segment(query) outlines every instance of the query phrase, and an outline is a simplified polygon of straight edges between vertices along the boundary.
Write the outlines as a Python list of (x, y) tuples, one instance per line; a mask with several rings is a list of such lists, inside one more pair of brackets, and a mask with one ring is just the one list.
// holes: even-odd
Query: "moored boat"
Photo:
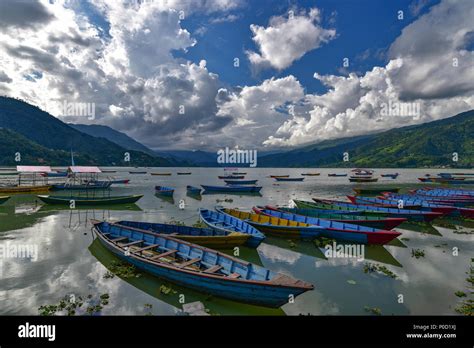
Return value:
[(229, 180), (236, 179), (244, 179), (245, 176), (243, 175), (228, 175), (226, 176), (218, 176), (219, 179), (225, 179), (223, 180), (227, 179)]
[(116, 196), (106, 196), (96, 197), (74, 196), (65, 196), (43, 195), (36, 196), (43, 202), (49, 204), (70, 205), (73, 201), (75, 205), (85, 206), (86, 205), (90, 206), (103, 205), (126, 204), (132, 204), (137, 202), (143, 195)]
[(391, 174), (390, 173), (388, 174), (381, 174), (381, 177), (390, 177), (388, 178), (396, 179), (399, 175), (399, 173), (395, 173)]
[(256, 184), (258, 180), (224, 180), (226, 184), (231, 185), (254, 185)]
[(138, 230), (162, 234), (170, 235), (176, 238), (210, 248), (219, 249), (219, 248), (228, 249), (245, 244), (251, 235), (248, 234), (208, 228), (201, 228), (188, 226), (167, 224), (132, 221), (119, 221), (114, 224), (126, 227), (131, 229), (131, 231)]
[(263, 188), (260, 186), (247, 186), (243, 185), (241, 186), (239, 185), (221, 186), (201, 185), (205, 192), (231, 192), (229, 193), (235, 192), (239, 193), (240, 192), (249, 192), (258, 193)]
[(366, 183), (373, 182), (377, 182), (378, 180), (378, 178), (368, 177), (361, 177), (363, 176), (357, 177), (352, 177), (352, 175), (349, 179), (350, 182)]
[(163, 186), (157, 185), (155, 188), (156, 194), (164, 196), (172, 196), (174, 192), (174, 188), (170, 187)]
[(247, 303), (271, 307), (279, 307), (287, 303), (290, 295), (295, 297), (304, 292), (315, 288), (310, 284), (272, 271), (217, 251), (161, 234), (157, 235), (147, 232), (130, 231), (104, 222), (94, 222), (94, 229), (100, 242), (109, 250), (121, 259), (132, 264), (138, 268), (164, 279), (209, 294)]
[(153, 176), (170, 176), (173, 174), (171, 173), (157, 173), (151, 172), (153, 173), (149, 173)]
[(236, 175), (247, 175), (247, 173), (245, 172), (234, 172), (231, 174)]
[(298, 209), (310, 209), (313, 211), (322, 213), (326, 214), (331, 213), (329, 214), (350, 215), (363, 215), (363, 213), (357, 210), (353, 209), (347, 210), (337, 207), (333, 209), (332, 210), (330, 205), (326, 205), (323, 207), (317, 207), (315, 202), (310, 201), (306, 201), (293, 199), (293, 201)]
[(201, 193), (201, 189), (200, 188), (189, 185), (186, 186), (187, 192), (187, 193), (192, 194), (199, 194)]
[(347, 223), (323, 219), (268, 209), (264, 209), (254, 208), (254, 211), (259, 214), (263, 214), (273, 218), (285, 219), (291, 221), (300, 222), (317, 226), (321, 228), (319, 231), (321, 236), (334, 239), (365, 244), (385, 244), (389, 242), (400, 235), (401, 233), (395, 231), (376, 229), (370, 227)]
[(96, 184), (101, 184), (103, 185), (107, 183), (114, 184), (128, 184), (130, 181), (130, 179), (119, 179), (115, 180), (94, 180), (88, 181), (88, 182)]
[(54, 184), (50, 187), (52, 191), (63, 190), (81, 190), (108, 189), (113, 184), (110, 182), (99, 182), (101, 183), (87, 182), (89, 183), (81, 184), (68, 183), (58, 184)]
[(321, 174), (319, 173), (303, 173), (300, 175), (305, 176), (318, 176)]
[(329, 172), (328, 177), (345, 177), (349, 174), (343, 173), (330, 173)]
[(429, 206), (430, 203), (425, 203), (420, 200), (402, 200), (404, 199), (396, 200), (384, 199), (377, 197), (361, 197), (347, 196), (351, 201), (356, 204), (371, 205), (381, 206), (391, 208), (414, 209), (420, 210), (431, 211), (436, 212), (444, 214), (443, 215), (451, 213), (455, 209), (454, 207), (433, 205)]
[(365, 187), (361, 187), (353, 188), (353, 191), (357, 193), (358, 194), (379, 194), (383, 192), (399, 192), (401, 188), (397, 187), (393, 188), (394, 187), (376, 187), (369, 186)]
[(214, 211), (200, 208), (199, 212), (201, 221), (210, 227), (214, 229), (220, 230), (231, 233), (232, 232), (244, 233), (250, 236), (246, 243), (250, 247), (256, 248), (265, 239), (265, 235), (249, 224), (235, 217), (220, 211), (219, 207), (216, 212)]
[(129, 174), (147, 174), (147, 171), (129, 171)]
[(270, 175), (270, 178), (289, 178), (289, 175)]
[(193, 173), (189, 172), (177, 172), (177, 175), (190, 175)]
[(45, 185), (27, 186), (19, 185), (21, 186), (16, 185), (12, 185), (10, 186), (0, 186), (0, 193), (4, 194), (5, 193), (11, 194), (20, 193), (26, 193), (24, 194), (31, 193), (46, 192), (50, 190), (51, 189), (51, 185)]
[(304, 177), (300, 178), (293, 178), (287, 177), (289, 178), (284, 178), (276, 177), (275, 180), (279, 182), (299, 182), (304, 181), (305, 178)]
[(9, 200), (10, 198), (10, 196), (0, 196), (0, 204), (2, 204)]

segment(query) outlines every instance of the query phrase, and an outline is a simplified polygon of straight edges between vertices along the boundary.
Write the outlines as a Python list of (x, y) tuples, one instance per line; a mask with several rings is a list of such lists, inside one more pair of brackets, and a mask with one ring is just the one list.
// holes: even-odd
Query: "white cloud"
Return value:
[(319, 25), (320, 19), (320, 14), (318, 9), (314, 8), (307, 13), (303, 12), (290, 14), (285, 17), (281, 16), (274, 17), (270, 20), (268, 28), (252, 24), (250, 28), (253, 34), (253, 39), (259, 49), (260, 53), (251, 51), (247, 51), (248, 58), (255, 68), (260, 69), (272, 67), (277, 69), (282, 70), (290, 66), (294, 61), (298, 60), (308, 52), (317, 48), (334, 38), (336, 34), (335, 29), (324, 29)]

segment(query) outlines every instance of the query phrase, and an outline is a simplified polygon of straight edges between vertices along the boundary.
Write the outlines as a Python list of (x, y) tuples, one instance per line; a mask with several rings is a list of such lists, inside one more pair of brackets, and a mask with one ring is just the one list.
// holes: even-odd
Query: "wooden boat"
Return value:
[(91, 183), (81, 184), (71, 184), (67, 183), (59, 184), (54, 184), (50, 187), (52, 191), (63, 190), (85, 190), (104, 189), (108, 189), (113, 184), (110, 182), (105, 182), (95, 183), (89, 182)]
[(310, 209), (313, 211), (317, 211), (321, 213), (327, 214), (352, 215), (364, 215), (360, 211), (352, 209), (351, 210), (347, 210), (341, 209), (338, 207), (334, 209), (331, 209), (329, 205), (325, 207), (320, 208), (316, 207), (316, 206), (315, 202), (298, 200), (293, 199), (293, 201), (297, 207), (297, 208), (302, 209)]
[(173, 196), (174, 190), (175, 189), (171, 187), (167, 187), (158, 185), (156, 187), (155, 185), (156, 194), (158, 194), (164, 196)]
[(329, 209), (335, 209), (339, 208), (342, 210), (351, 210), (349, 209), (357, 210), (361, 212), (365, 215), (370, 215), (405, 218), (411, 221), (423, 221), (428, 222), (443, 215), (442, 213), (429, 212), (416, 210), (399, 209), (393, 208), (379, 207), (371, 205), (362, 205), (343, 202), (331, 200), (324, 200), (313, 198), (316, 208), (329, 207)]
[(217, 207), (217, 211), (213, 211), (205, 209), (199, 209), (200, 217), (201, 221), (210, 227), (215, 229), (230, 233), (235, 232), (242, 233), (246, 234), (250, 236), (246, 241), (246, 245), (250, 247), (257, 248), (260, 244), (265, 238), (265, 235), (249, 224), (233, 216), (227, 214), (221, 211)]
[(0, 196), (0, 204), (2, 204), (9, 200), (10, 198), (10, 196)]
[(68, 173), (66, 172), (48, 172), (46, 173), (40, 173), (41, 176), (46, 177), (52, 177), (50, 178), (59, 177), (67, 177), (68, 175)]
[(144, 196), (142, 195), (116, 196), (114, 196), (106, 197), (108, 196), (98, 197), (70, 196), (39, 195), (38, 195), (37, 197), (44, 203), (51, 204), (70, 205), (73, 200), (74, 204), (83, 206), (88, 205), (88, 206), (105, 205), (128, 204), (132, 204), (136, 202)]
[(219, 186), (201, 185), (203, 189), (207, 192), (252, 192), (257, 193), (258, 191), (259, 193), (262, 188), (261, 186), (249, 186), (241, 185), (243, 186), (238, 185), (224, 186)]
[(318, 176), (321, 174), (319, 173), (303, 173), (300, 175), (305, 176)]
[(469, 196), (474, 196), (474, 190), (448, 189), (440, 189), (442, 188), (433, 189), (429, 188), (431, 189), (423, 189), (415, 190), (416, 194), (420, 194), (432, 196), (458, 196), (456, 197), (462, 196), (460, 197)]
[(118, 171), (114, 170), (101, 170), (103, 174), (104, 173), (115, 173)]
[(219, 179), (231, 179), (229, 180), (236, 179), (244, 179), (244, 176), (242, 175), (228, 175), (226, 176), (218, 176)]
[(270, 175), (270, 178), (289, 178), (289, 175)]
[(189, 172), (177, 172), (177, 175), (190, 175), (193, 173)]
[(320, 235), (327, 238), (333, 238), (337, 240), (366, 244), (378, 244), (382, 245), (387, 243), (402, 234), (401, 233), (387, 230), (376, 229), (369, 227), (358, 225), (311, 217), (268, 209), (264, 209), (254, 208), (254, 211), (258, 214), (268, 215), (271, 218), (285, 219), (291, 221), (304, 223), (317, 226), (321, 228), (319, 231)]
[(0, 175), (3, 176), (15, 176), (19, 174), (19, 172), (6, 172), (0, 171)]
[(231, 174), (236, 175), (247, 175), (247, 173), (245, 172), (234, 172)]
[(364, 187), (353, 188), (353, 192), (354, 191), (358, 194), (379, 194), (383, 192), (399, 192), (401, 188), (397, 187), (393, 188), (394, 187), (373, 187), (369, 186), (364, 188)]
[(217, 251), (171, 237), (163, 234), (157, 235), (150, 232), (135, 232), (116, 226), (112, 226), (106, 222), (94, 222), (94, 229), (101, 244), (121, 259), (151, 274), (183, 286), (216, 296), (258, 305), (272, 307), (279, 307), (287, 303), (290, 295), (296, 296), (315, 287), (310, 284), (272, 271)]
[[(372, 205), (382, 206), (392, 208), (398, 208), (399, 202), (395, 201), (387, 201), (383, 202), (383, 200), (374, 197), (354, 196), (348, 195), (347, 197), (351, 202), (355, 204)], [(403, 204), (403, 209), (420, 209), (422, 205)]]
[(220, 212), (230, 215), (246, 222), (265, 234), (273, 235), (278, 237), (308, 239), (312, 240), (320, 236), (321, 227), (312, 225), (302, 222), (298, 222), (280, 218), (267, 216), (267, 215), (245, 212), (235, 209), (221, 208), (219, 209), (215, 208)]
[(147, 171), (129, 171), (129, 174), (147, 174)]
[(231, 185), (254, 185), (256, 184), (258, 180), (224, 180), (226, 184)]
[(304, 181), (305, 178), (304, 177), (300, 178), (280, 178), (278, 177), (274, 179), (279, 182), (281, 181), (282, 182), (299, 182)]
[(349, 174), (341, 173), (332, 173), (328, 174), (328, 177), (345, 177)]
[(47, 185), (27, 186), (21, 186), (14, 185), (10, 186), (0, 186), (0, 193), (3, 194), (14, 194), (18, 193), (22, 194), (26, 194), (38, 192), (46, 192), (50, 190), (51, 189), (51, 185)]
[(266, 205), (265, 209), (275, 210), (277, 211), (312, 217), (346, 223), (381, 229), (390, 230), (408, 220), (404, 218), (388, 218), (384, 217), (343, 214), (337, 214), (325, 213), (320, 210), (312, 209), (291, 208), (281, 207), (275, 207)]
[(199, 194), (201, 193), (201, 189), (200, 188), (188, 185), (186, 186), (187, 192), (187, 193), (194, 194)]
[(474, 173), (440, 173), (436, 175), (441, 176), (448, 176), (448, 177), (460, 175), (461, 176), (474, 176)]
[(173, 174), (171, 173), (150, 173), (151, 175), (156, 176), (170, 176)]
[(128, 184), (130, 181), (130, 179), (119, 179), (117, 180), (95, 180), (87, 181), (94, 184), (96, 184), (105, 185), (106, 183), (115, 184)]
[(378, 178), (368, 177), (350, 177), (349, 180), (351, 182), (367, 183), (370, 182), (377, 182), (378, 180)]
[(178, 225), (143, 222), (129, 221), (119, 221), (114, 224), (129, 228), (132, 232), (137, 230), (140, 231), (152, 232), (158, 234), (163, 234), (170, 235), (181, 240), (184, 240), (188, 242), (198, 244), (205, 247), (219, 249), (219, 248), (228, 249), (243, 245), (246, 243), (250, 236), (249, 234), (220, 230), (209, 228), (201, 228)]
[(381, 177), (388, 177), (394, 179), (396, 179), (399, 175), (399, 173), (395, 173), (391, 174), (381, 174)]

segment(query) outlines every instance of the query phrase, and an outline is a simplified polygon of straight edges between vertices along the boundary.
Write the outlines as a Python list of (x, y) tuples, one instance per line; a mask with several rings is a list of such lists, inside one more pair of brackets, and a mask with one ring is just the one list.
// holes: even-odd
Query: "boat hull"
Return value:
[(4, 197), (0, 197), (0, 204), (2, 204), (9, 200), (11, 198), (8, 196), (2, 196)]
[(259, 192), (263, 188), (260, 186), (215, 186), (201, 185), (203, 189), (207, 192), (255, 192), (255, 193)]
[(5, 187), (0, 187), (0, 193), (12, 193), (10, 194), (19, 193), (27, 193), (42, 192), (46, 192), (50, 190), (51, 189), (51, 185), (44, 185), (40, 186), (25, 186)]
[(75, 205), (86, 206), (84, 205), (92, 206), (103, 205), (126, 204), (132, 204), (136, 202), (143, 197), (143, 195), (121, 196), (117, 196), (105, 197), (90, 199), (85, 199), (85, 197), (77, 197), (73, 196), (69, 197), (49, 196), (38, 195), (37, 197), (43, 202), (49, 204), (70, 205), (73, 200)]

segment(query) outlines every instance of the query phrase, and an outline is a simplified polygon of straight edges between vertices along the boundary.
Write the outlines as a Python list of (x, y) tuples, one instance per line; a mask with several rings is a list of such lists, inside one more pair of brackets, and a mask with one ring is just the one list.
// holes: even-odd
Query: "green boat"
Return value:
[(132, 204), (138, 201), (143, 195), (117, 196), (92, 197), (74, 196), (63, 196), (41, 195), (36, 196), (43, 202), (49, 204), (53, 204), (70, 205), (73, 200), (75, 205), (89, 206), (102, 205), (127, 204)]
[(364, 188), (360, 187), (361, 188), (353, 188), (354, 191), (358, 194), (379, 194), (383, 192), (390, 192), (397, 193), (401, 190), (400, 189), (399, 187), (368, 187)]
[(0, 204), (2, 204), (6, 202), (10, 197), (11, 196), (1, 196), (0, 199)]

